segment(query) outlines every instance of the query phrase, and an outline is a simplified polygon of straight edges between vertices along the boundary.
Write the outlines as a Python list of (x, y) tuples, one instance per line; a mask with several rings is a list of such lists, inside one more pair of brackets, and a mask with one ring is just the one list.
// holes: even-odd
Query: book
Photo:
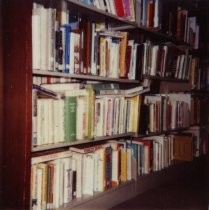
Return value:
[(116, 15), (119, 17), (124, 17), (125, 13), (124, 14), (125, 10), (124, 12), (123, 0), (114, 0), (115, 7), (116, 11)]
[(47, 90), (50, 91), (56, 92), (58, 95), (58, 93), (62, 95), (63, 93), (63, 98), (65, 93), (65, 92), (69, 90), (77, 90), (81, 88), (83, 86), (79, 83), (56, 83), (50, 84), (44, 83), (46, 84), (41, 84), (40, 88), (38, 87), (40, 89), (42, 88)]
[(82, 179), (83, 177), (82, 184), (82, 194), (85, 195), (93, 195), (94, 191), (94, 159), (94, 154), (88, 153), (89, 154), (84, 154), (83, 159), (82, 166), (83, 164), (83, 168)]
[(126, 32), (122, 32), (123, 38), (121, 39), (120, 46), (120, 57), (119, 65), (120, 71), (119, 69), (120, 74), (119, 72), (120, 77), (127, 77), (127, 75), (125, 63), (126, 49), (127, 45), (128, 33)]
[(63, 95), (51, 90), (45, 88), (41, 86), (34, 84), (33, 85), (33, 89), (38, 91), (37, 92), (39, 98), (43, 97), (48, 98), (60, 99), (64, 96)]
[(64, 117), (65, 139), (66, 142), (73, 141), (75, 141), (77, 138), (76, 133), (76, 118), (77, 108), (76, 110), (77, 104), (77, 100), (76, 96), (66, 96), (65, 100), (64, 109), (64, 113), (65, 111)]
[(184, 135), (174, 135), (174, 160), (187, 161), (192, 161), (193, 159), (193, 139), (192, 135), (186, 134)]

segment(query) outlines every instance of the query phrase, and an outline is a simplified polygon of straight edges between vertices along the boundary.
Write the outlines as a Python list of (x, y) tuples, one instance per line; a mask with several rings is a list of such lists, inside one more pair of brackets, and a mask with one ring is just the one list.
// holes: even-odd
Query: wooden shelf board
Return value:
[(33, 75), (47, 76), (62, 77), (78, 79), (86, 80), (90, 80), (105, 81), (110, 82), (127, 83), (133, 83), (137, 84), (140, 82), (137, 80), (121, 79), (104, 77), (91, 75), (75, 74), (70, 74), (64, 73), (53, 71), (34, 70), (33, 71)]
[(92, 140), (79, 140), (72, 142), (67, 143), (67, 142), (52, 144), (43, 145), (39, 146), (32, 147), (32, 152), (40, 152), (42, 151), (56, 149), (65, 147), (69, 147), (75, 145), (83, 144), (88, 143), (92, 143), (96, 142), (109, 140), (112, 139), (116, 139), (121, 138), (130, 137), (134, 135), (134, 133), (127, 133), (125, 134), (120, 134), (109, 136), (96, 137)]

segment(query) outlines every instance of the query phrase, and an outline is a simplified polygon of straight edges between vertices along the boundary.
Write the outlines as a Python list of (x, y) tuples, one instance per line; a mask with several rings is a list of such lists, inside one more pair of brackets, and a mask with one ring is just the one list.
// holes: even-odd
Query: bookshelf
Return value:
[[(148, 137), (148, 135), (143, 135), (132, 133), (128, 133), (102, 137), (95, 137), (94, 142), (89, 140), (82, 140), (78, 142), (68, 143), (59, 143), (55, 145), (45, 145), (36, 147), (32, 147), (31, 139), (32, 137), (32, 84), (33, 76), (42, 77), (46, 76), (71, 79), (78, 81), (96, 81), (111, 83), (118, 83), (128, 87), (129, 86), (141, 84), (139, 80), (133, 79), (110, 78), (99, 76), (94, 76), (78, 74), (69, 74), (61, 72), (32, 70), (32, 1), (22, 0), (15, 2), (11, 0), (4, 1), (2, 14), (4, 18), (2, 24), (3, 42), (3, 56), (4, 62), (0, 72), (4, 76), (4, 80), (0, 82), (0, 87), (4, 81), (4, 98), (0, 92), (0, 102), (4, 102), (4, 106), (3, 131), (3, 139), (7, 139), (0, 142), (0, 150), (2, 145), (3, 155), (2, 160), (3, 164), (3, 178), (2, 187), (4, 206), (8, 208), (31, 209), (31, 194), (30, 190), (31, 162), (32, 158), (46, 154), (47, 152), (51, 154), (56, 151), (64, 151), (70, 146), (100, 142), (105, 142), (112, 139), (125, 139), (143, 137)], [(140, 177), (139, 180), (132, 180), (101, 193), (97, 193), (89, 197), (75, 200), (71, 203), (58, 209), (91, 209), (96, 208), (107, 209), (134, 196), (162, 183), (168, 179), (172, 179), (176, 176), (181, 176), (182, 168), (188, 167), (192, 167), (192, 163), (182, 163), (176, 166), (172, 166), (156, 172)], [(185, 44), (184, 41), (178, 40), (165, 34), (160, 31), (141, 26), (134, 22), (121, 18), (75, 0), (68, 0), (71, 10), (87, 15), (93, 20), (105, 22), (104, 24), (115, 23), (109, 27), (114, 27), (133, 31), (137, 37), (139, 30), (143, 35), (141, 42), (145, 41), (146, 36), (165, 41), (171, 41), (177, 44)], [(172, 83), (173, 87), (181, 82), (183, 89), (188, 86), (187, 81), (159, 78), (159, 83), (166, 83), (163, 87), (166, 92), (170, 91), (170, 87), (166, 85)], [(148, 77), (147, 80), (158, 80), (158, 77)], [(179, 132), (184, 130), (184, 127), (173, 131)], [(151, 135), (159, 135), (163, 133), (155, 133)], [(15, 174), (15, 178), (11, 179), (12, 174)], [(7, 69), (3, 73), (3, 69)]]

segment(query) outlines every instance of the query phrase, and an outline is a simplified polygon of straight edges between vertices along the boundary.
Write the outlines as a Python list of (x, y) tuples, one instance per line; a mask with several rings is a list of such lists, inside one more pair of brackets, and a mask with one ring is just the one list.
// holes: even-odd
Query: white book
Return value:
[(128, 78), (131, 79), (132, 79), (133, 69), (133, 64), (134, 60), (133, 62), (134, 58), (134, 40), (129, 40), (128, 42), (128, 46), (132, 47), (131, 48), (131, 55), (130, 66), (128, 74)]
[(63, 203), (66, 204), (70, 202), (71, 200), (72, 202), (72, 183), (73, 179), (72, 168), (72, 158), (64, 158), (62, 159), (63, 165), (63, 169), (64, 173), (63, 178)]
[(99, 9), (103, 10), (104, 12), (106, 10), (106, 6), (104, 4), (104, 0), (99, 0)]
[(138, 44), (136, 43), (134, 43), (132, 51), (134, 53), (130, 56), (132, 56), (131, 58), (131, 62), (130, 66), (131, 64), (129, 74), (129, 79), (131, 79), (135, 80), (136, 76), (136, 60), (137, 50)]
[(120, 107), (119, 114), (120, 112), (119, 121), (119, 131), (117, 131), (121, 134), (126, 132), (125, 131), (124, 123), (125, 125), (124, 120), (124, 114), (123, 110), (124, 110), (125, 99), (126, 98), (122, 97), (120, 99), (120, 104), (119, 109)]
[(82, 173), (83, 165), (82, 167), (83, 163), (83, 154), (75, 153), (73, 151), (73, 159), (75, 159), (76, 165), (76, 198), (81, 198), (82, 196), (82, 177), (83, 171)]
[(112, 50), (110, 47), (111, 52), (113, 52), (113, 54), (111, 56), (115, 57), (113, 59), (113, 67), (114, 68), (110, 69), (111, 73), (111, 78), (119, 78), (119, 54), (120, 56), (119, 49), (119, 44), (117, 43), (112, 43)]
[(104, 121), (104, 103), (103, 99), (96, 99), (95, 102), (95, 126), (94, 135), (98, 137), (99, 136), (104, 136), (104, 123), (103, 125)]
[(98, 157), (97, 161), (98, 160), (97, 164), (98, 164), (97, 170), (99, 171), (97, 171), (98, 175), (98, 183), (97, 188), (98, 190), (96, 191), (101, 192), (103, 192), (105, 189), (104, 185), (105, 179), (105, 158), (104, 160), (105, 156), (105, 148), (102, 148), (100, 149), (96, 151), (95, 150), (95, 155), (96, 153)]
[(158, 53), (159, 49), (159, 46), (158, 45), (154, 45), (152, 48), (152, 53), (151, 51), (152, 55), (151, 66), (150, 75), (152, 76), (156, 76), (157, 68), (157, 59), (158, 55), (159, 51)]
[(99, 184), (98, 182), (99, 180), (98, 174), (99, 166), (98, 162), (99, 160), (99, 154), (95, 152), (93, 153), (94, 155), (94, 173), (93, 177), (94, 175), (93, 189), (95, 192), (99, 191), (99, 186), (98, 188)]
[(92, 196), (94, 192), (94, 161), (94, 155), (90, 153), (86, 154), (84, 154), (83, 161), (83, 175), (82, 173), (83, 179), (83, 186), (82, 190), (83, 194), (87, 195), (91, 195)]
[(35, 69), (40, 69), (41, 67), (40, 63), (41, 64), (40, 60), (41, 60), (40, 54), (41, 48), (41, 40), (40, 42), (41, 36), (41, 32), (40, 28), (41, 22), (41, 18), (39, 13), (39, 9), (33, 9), (32, 22), (32, 68)]
[(70, 56), (69, 54), (70, 58), (70, 65), (69, 63), (70, 69), (70, 73), (74, 74), (75, 73), (75, 69), (74, 68), (75, 64), (74, 61), (75, 63), (74, 55), (75, 51), (74, 51), (76, 39), (76, 34), (74, 32), (70, 32)]
[(53, 111), (54, 106), (53, 103), (54, 105), (54, 100), (52, 99), (48, 99), (48, 123), (47, 121), (48, 125), (48, 141), (47, 139), (48, 144), (50, 144), (54, 143), (54, 122), (55, 124), (54, 119), (54, 109)]
[(107, 135), (111, 136), (112, 134), (113, 136), (113, 111), (114, 99), (110, 97), (108, 97), (108, 110), (107, 115), (108, 113), (107, 128), (107, 133), (106, 131)]
[(144, 53), (143, 58), (142, 69), (143, 75), (147, 75), (148, 73), (148, 50), (149, 46), (148, 42), (144, 42), (146, 43), (143, 43), (144, 47)]
[(180, 69), (180, 65), (181, 55), (178, 55), (177, 60), (176, 69), (175, 74), (175, 78), (178, 78), (179, 71)]
[(54, 132), (54, 143), (64, 142), (65, 141), (64, 134), (64, 100), (62, 99), (58, 99), (60, 100), (54, 100), (53, 103), (53, 107), (54, 105), (53, 109), (54, 113), (53, 112), (54, 120), (53, 128)]
[(177, 109), (177, 101), (171, 101), (171, 129), (175, 129), (177, 125), (176, 124), (176, 117), (177, 113), (176, 115)]
[(45, 83), (47, 84), (41, 84), (41, 87), (45, 88), (49, 90), (54, 91), (58, 93), (65, 93), (65, 91), (72, 90), (77, 90), (81, 88), (81, 84), (79, 83), (57, 83), (49, 84)]
[(41, 168), (37, 168), (37, 173), (36, 171), (37, 175), (37, 184), (36, 182), (37, 190), (37, 205), (36, 203), (37, 209), (39, 209), (41, 210), (42, 208), (42, 191), (43, 185), (42, 187), (43, 181), (43, 170)]
[(47, 60), (48, 62), (47, 67), (48, 65), (48, 70), (54, 70), (55, 68), (55, 37), (55, 30), (56, 14), (56, 9), (49, 8), (48, 11), (48, 47), (47, 52), (48, 56)]
[(48, 126), (49, 121), (49, 117), (50, 113), (49, 107), (50, 101), (53, 99), (42, 99), (44, 110), (42, 121), (43, 131), (43, 135), (42, 144), (48, 144), (50, 142), (49, 139), (49, 124)]
[(120, 163), (119, 158), (119, 150), (112, 150), (112, 183), (113, 187), (118, 186), (119, 184), (119, 161)]
[(112, 14), (116, 15), (116, 11), (115, 7), (114, 0), (109, 0), (110, 10)]
[(96, 8), (100, 9), (100, 6), (99, 1), (101, 0), (94, 0), (93, 3)]
[(43, 99), (37, 99), (37, 146), (39, 146), (43, 144), (43, 137), (44, 133), (43, 128), (44, 110), (44, 106)]
[(40, 8), (40, 13), (41, 21), (40, 19), (41, 25), (40, 24), (41, 36), (41, 42), (40, 47), (41, 45), (40, 56), (40, 61), (41, 65), (40, 69), (43, 70), (49, 70), (48, 67), (48, 55), (47, 51), (48, 47), (48, 16), (48, 10), (44, 8)]
[(119, 98), (115, 98), (114, 105), (114, 134), (117, 135), (118, 133), (119, 123), (119, 119), (118, 118), (120, 114), (119, 111), (119, 101), (120, 99)]
[(165, 45), (163, 48), (164, 52), (164, 58), (162, 62), (163, 62), (163, 67), (161, 76), (164, 77), (165, 76), (166, 66), (167, 61), (168, 57), (168, 46)]
[(87, 97), (85, 96), (77, 96), (76, 119), (76, 139), (79, 140), (84, 140), (85, 138), (85, 131), (87, 124), (87, 113), (86, 109), (87, 101)]
[(106, 97), (103, 99), (104, 103), (104, 136), (108, 135), (108, 116), (109, 108), (108, 103), (109, 101), (107, 97)]

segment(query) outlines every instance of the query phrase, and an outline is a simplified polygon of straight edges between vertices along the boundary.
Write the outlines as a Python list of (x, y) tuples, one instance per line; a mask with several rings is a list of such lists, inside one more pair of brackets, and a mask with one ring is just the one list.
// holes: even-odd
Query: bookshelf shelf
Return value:
[(163, 32), (158, 28), (151, 28), (143, 26), (138, 25), (137, 27), (132, 27), (126, 28), (127, 30), (140, 31), (144, 33), (147, 33), (147, 35), (151, 35), (153, 38), (154, 36), (160, 38), (160, 40), (161, 40), (174, 43), (175, 44), (182, 48), (187, 49), (194, 50), (192, 46), (191, 46), (187, 43), (183, 41), (179, 40), (178, 41), (175, 37), (167, 35), (167, 34)]
[(68, 74), (59, 72), (51, 71), (33, 70), (33, 75), (42, 76), (47, 76), (60, 77), (73, 78), (71, 79), (87, 80), (102, 81), (111, 82), (124, 83), (139, 84), (139, 82), (138, 80), (120, 79), (112, 78), (97, 76), (90, 75), (72, 74)]
[[(114, 206), (116, 201), (115, 200), (114, 195), (117, 195), (118, 190), (122, 191), (121, 192), (121, 200), (125, 201), (126, 200), (130, 198), (134, 195), (135, 181), (133, 180), (129, 181), (125, 182), (127, 183), (122, 183), (117, 187), (113, 187), (103, 192), (99, 192), (95, 193), (94, 194), (93, 196), (89, 196), (87, 195), (80, 199), (73, 200), (71, 203), (63, 207), (58, 208), (58, 210), (63, 210), (70, 209), (78, 207), (82, 205), (82, 209), (86, 209), (89, 204), (92, 208), (92, 202), (95, 202), (94, 206), (95, 205), (100, 201), (100, 205), (104, 207), (105, 209), (110, 208)], [(131, 194), (127, 195), (126, 196), (123, 192), (127, 191)], [(110, 202), (105, 202), (108, 200)]]
[(189, 80), (178, 79), (166, 77), (154, 76), (147, 75), (143, 75), (143, 78), (147, 79), (156, 80), (164, 81), (169, 82), (175, 82), (184, 83), (188, 83)]
[(112, 139), (125, 138), (133, 136), (134, 133), (128, 133), (124, 134), (119, 134), (110, 136), (96, 137), (92, 140), (78, 140), (73, 142), (67, 143), (60, 143), (45, 145), (38, 146), (32, 147), (32, 152), (38, 152), (48, 150), (56, 149), (60, 148), (73, 146), (76, 145), (92, 143), (97, 142), (104, 141)]
[(138, 138), (148, 137), (161, 135), (165, 134), (176, 133), (188, 130), (189, 128), (190, 127), (185, 127), (183, 128), (171, 129), (166, 131), (158, 132), (149, 132), (146, 134), (140, 134), (134, 136)]

